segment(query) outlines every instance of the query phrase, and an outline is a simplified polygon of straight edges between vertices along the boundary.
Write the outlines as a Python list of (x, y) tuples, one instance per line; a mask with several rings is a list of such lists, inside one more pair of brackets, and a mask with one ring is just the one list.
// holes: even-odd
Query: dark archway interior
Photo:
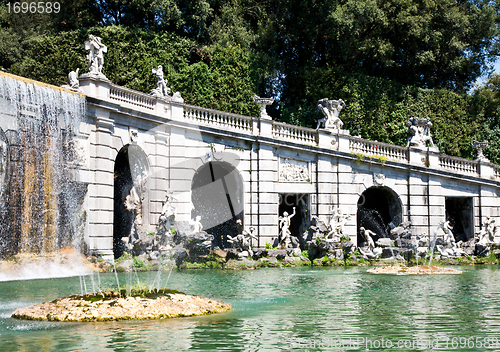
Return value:
[(227, 241), (227, 235), (232, 236), (238, 235), (238, 228), (236, 222), (239, 218), (243, 222), (243, 187), (240, 175), (236, 169), (228, 163), (222, 162), (209, 162), (201, 167), (196, 173), (193, 178), (192, 185), (192, 200), (194, 207), (192, 213), (192, 217), (201, 216), (201, 222), (203, 226), (203, 230), (214, 236), (213, 247), (225, 248), (231, 246)]
[(389, 189), (384, 187), (371, 187), (363, 192), (358, 201), (357, 208), (357, 238), (358, 244), (365, 242), (360, 233), (360, 228), (363, 227), (374, 232), (377, 235), (372, 239), (376, 242), (380, 238), (384, 238), (389, 237), (390, 231), (390, 225), (396, 226), (400, 224), (402, 220), (402, 216), (401, 203), (397, 195)]
[(283, 213), (286, 211), (289, 215), (293, 214), (293, 207), (296, 207), (296, 215), (292, 217), (290, 223), (291, 223), (290, 228), (291, 235), (297, 237), (302, 245), (303, 239), (302, 233), (305, 226), (309, 225), (308, 217), (309, 211), (309, 194), (280, 194), (279, 216), (283, 216)]
[(114, 210), (113, 233), (113, 250), (115, 258), (119, 258), (124, 253), (124, 245), (120, 238), (128, 236), (131, 232), (133, 221), (133, 213), (126, 208), (125, 203), (126, 198), (130, 193), (133, 186), (133, 181), (129, 161), (129, 151), (128, 146), (123, 147), (116, 157), (114, 171)]
[(472, 197), (449, 197), (445, 199), (446, 220), (449, 221), (451, 226), (453, 227), (452, 231), (457, 242), (461, 240), (465, 242), (466, 241), (473, 237), (473, 226), (472, 222), (473, 216), (473, 204)]

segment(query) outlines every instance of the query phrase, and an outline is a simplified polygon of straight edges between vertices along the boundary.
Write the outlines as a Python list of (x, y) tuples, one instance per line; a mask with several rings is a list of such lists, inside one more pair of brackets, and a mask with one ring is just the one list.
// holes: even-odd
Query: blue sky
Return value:
[[(488, 76), (486, 76), (479, 78), (476, 82), (476, 87), (478, 87), (486, 82), (488, 78)], [(500, 57), (495, 63), (493, 72), (500, 73)]]

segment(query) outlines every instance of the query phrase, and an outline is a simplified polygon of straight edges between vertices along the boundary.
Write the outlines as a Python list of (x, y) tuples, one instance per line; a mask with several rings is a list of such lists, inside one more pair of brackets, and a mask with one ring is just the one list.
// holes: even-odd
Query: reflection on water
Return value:
[[(180, 291), (228, 301), (233, 305), (233, 310), (227, 313), (212, 316), (156, 321), (134, 321), (99, 323), (58, 323), (19, 321), (8, 317), (18, 307), (80, 292), (79, 278), (3, 282), (0, 288), (0, 341), (3, 351), (38, 351), (42, 350), (73, 351), (91, 350), (106, 351), (178, 351), (182, 350), (269, 351), (288, 350), (295, 346), (297, 350), (366, 350), (366, 346), (354, 345), (343, 348), (329, 348), (340, 341), (363, 342), (388, 339), (392, 342), (437, 339), (442, 342), (438, 350), (460, 351), (479, 351), (475, 343), (500, 336), (500, 294), (497, 289), (500, 283), (500, 272), (496, 266), (464, 267), (466, 271), (463, 275), (435, 276), (394, 276), (365, 274), (365, 268), (279, 268), (248, 271), (207, 271), (173, 272), (169, 286)], [(472, 338), (474, 343), (461, 349), (458, 338)], [(112, 286), (115, 278), (111, 275), (102, 275), (104, 285)], [(436, 349), (420, 346), (395, 349), (429, 351)], [(372, 344), (367, 350), (389, 350)], [(500, 350), (500, 346), (490, 344), (486, 350)], [(152, 274), (143, 273), (143, 280), (150, 279)], [(448, 348), (444, 345), (445, 339), (451, 339)], [(451, 342), (454, 337), (457, 343), (452, 347)], [(126, 282), (125, 273), (119, 279)]]

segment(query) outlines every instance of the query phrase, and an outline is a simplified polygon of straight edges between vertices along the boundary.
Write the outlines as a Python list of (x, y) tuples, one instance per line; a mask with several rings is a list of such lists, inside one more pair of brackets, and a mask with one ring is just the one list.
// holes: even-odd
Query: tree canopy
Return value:
[[(109, 49), (105, 61), (104, 72), (115, 83), (146, 92), (155, 86), (151, 68), (162, 63), (172, 89), (179, 91), (188, 103), (255, 116), (259, 110), (251, 100), (253, 94), (276, 97), (276, 102), (269, 110), (274, 119), (314, 127), (320, 115), (315, 103), (322, 98), (343, 99), (347, 105), (341, 116), (351, 133), (376, 140), (404, 145), (406, 141), (405, 120), (411, 116), (430, 117), (434, 123), (433, 132), (442, 152), (473, 158), (470, 139), (490, 139), (490, 151), (500, 150), (493, 140), (500, 136), (499, 77), (493, 75), (488, 84), (472, 93), (468, 93), (478, 77), (488, 74), (499, 53), (498, 35), (499, 9), (495, 2), (483, 0), (113, 0), (62, 0), (60, 13), (9, 13), (5, 2), (0, 7), (0, 66), (12, 73), (58, 85), (64, 84), (69, 71), (86, 66), (83, 44), (90, 33), (100, 36)], [(499, 161), (495, 153), (484, 152), (494, 161)]]

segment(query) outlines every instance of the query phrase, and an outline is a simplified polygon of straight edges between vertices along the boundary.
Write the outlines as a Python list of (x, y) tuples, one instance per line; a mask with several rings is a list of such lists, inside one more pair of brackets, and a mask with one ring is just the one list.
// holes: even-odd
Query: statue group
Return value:
[(342, 128), (343, 124), (339, 117), (341, 110), (345, 107), (345, 103), (342, 99), (336, 100), (329, 100), (327, 97), (318, 101), (317, 108), (323, 113), (324, 117), (318, 121), (317, 128), (318, 129), (322, 126), (326, 129), (334, 130), (338, 131)]

